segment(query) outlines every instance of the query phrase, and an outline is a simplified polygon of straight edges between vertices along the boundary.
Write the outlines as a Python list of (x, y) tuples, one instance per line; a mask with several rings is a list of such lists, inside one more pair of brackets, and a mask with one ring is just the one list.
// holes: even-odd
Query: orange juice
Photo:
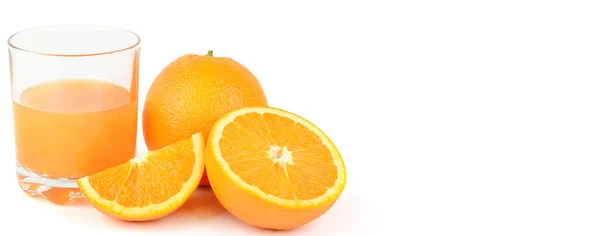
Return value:
[(137, 94), (128, 92), (125, 88), (103, 81), (80, 79), (49, 82), (31, 87), (22, 92), (13, 103), (16, 150), (17, 159), (19, 163), (35, 173), (52, 178), (77, 178), (91, 174), (127, 161), (135, 156), (137, 124)]

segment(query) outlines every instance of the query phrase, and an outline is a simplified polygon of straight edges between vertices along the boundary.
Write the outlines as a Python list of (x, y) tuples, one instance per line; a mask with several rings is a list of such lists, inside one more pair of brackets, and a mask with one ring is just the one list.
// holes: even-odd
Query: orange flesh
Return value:
[(77, 178), (92, 174), (127, 161), (135, 155), (137, 119), (137, 94), (128, 92), (125, 88), (104, 82), (80, 79), (82, 80), (63, 80), (41, 84), (30, 88), (21, 93), (13, 103), (16, 149), (17, 159), (21, 164), (39, 174), (45, 174), (51, 177)]
[(89, 183), (101, 197), (107, 200), (115, 201), (120, 205), (127, 207), (142, 207), (167, 201), (171, 197), (177, 194), (181, 191), (183, 184), (189, 180), (192, 174), (195, 161), (195, 156), (193, 150), (193, 142), (191, 138), (174, 143), (167, 148), (148, 153), (144, 160), (134, 160), (88, 177)]
[(285, 117), (273, 114), (248, 113), (237, 117), (234, 121), (224, 127), (219, 144), (222, 156), (233, 172), (250, 185), (257, 187), (266, 193), (283, 199), (296, 200), (306, 200), (313, 199), (322, 195), (334, 184), (338, 177), (331, 153), (318, 136), (299, 123)]

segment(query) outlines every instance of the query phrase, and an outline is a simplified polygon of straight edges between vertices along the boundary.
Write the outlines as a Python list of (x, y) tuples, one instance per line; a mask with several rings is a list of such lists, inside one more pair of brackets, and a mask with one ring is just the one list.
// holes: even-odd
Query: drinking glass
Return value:
[(77, 179), (125, 162), (134, 157), (136, 146), (138, 107), (138, 78), (140, 39), (135, 33), (106, 26), (76, 25), (57, 25), (40, 27), (17, 32), (8, 39), (16, 160), (17, 179), (22, 190), (29, 195), (43, 198), (56, 203), (67, 203), (82, 196), (76, 184)]

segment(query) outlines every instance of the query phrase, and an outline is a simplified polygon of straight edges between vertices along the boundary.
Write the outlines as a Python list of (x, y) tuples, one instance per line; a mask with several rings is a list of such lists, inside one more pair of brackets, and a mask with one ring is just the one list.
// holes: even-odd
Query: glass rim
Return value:
[[(8, 38), (7, 43), (9, 48), (25, 52), (32, 53), (40, 55), (48, 56), (63, 57), (79, 57), (94, 56), (110, 54), (116, 53), (129, 50), (137, 47), (141, 44), (141, 39), (139, 35), (132, 31), (127, 30), (115, 27), (105, 25), (83, 24), (60, 24), (56, 25), (48, 25), (35, 27), (22, 30), (18, 31), (14, 33)], [(55, 28), (56, 27), (79, 27), (84, 28), (91, 29), (95, 28), (103, 30), (112, 30), (121, 32), (129, 34), (135, 37), (135, 42), (131, 45), (118, 49), (108, 51), (92, 53), (80, 53), (76, 54), (66, 53), (45, 53), (34, 50), (28, 49), (21, 47), (16, 46), (12, 41), (14, 37), (22, 33), (51, 28)]]

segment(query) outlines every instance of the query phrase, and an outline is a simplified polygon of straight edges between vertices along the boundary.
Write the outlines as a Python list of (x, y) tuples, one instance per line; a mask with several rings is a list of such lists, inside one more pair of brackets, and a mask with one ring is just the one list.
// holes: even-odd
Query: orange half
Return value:
[(346, 180), (346, 171), (342, 157), (331, 140), (316, 126), (302, 117), (281, 109), (261, 107), (239, 109), (229, 113), (219, 119), (214, 125), (207, 142), (206, 164), (207, 174), (214, 192), (221, 204), (236, 217), (249, 224), (264, 228), (284, 230), (301, 226), (321, 216), (335, 203), (345, 186)]
[(200, 133), (196, 133), (190, 138), (182, 140), (158, 150), (149, 152), (141, 159), (133, 159), (125, 163), (77, 180), (78, 185), (86, 198), (99, 210), (115, 218), (130, 221), (147, 221), (161, 218), (171, 213), (183, 205), (197, 187), (204, 170), (203, 154), (204, 150), (204, 141)]

